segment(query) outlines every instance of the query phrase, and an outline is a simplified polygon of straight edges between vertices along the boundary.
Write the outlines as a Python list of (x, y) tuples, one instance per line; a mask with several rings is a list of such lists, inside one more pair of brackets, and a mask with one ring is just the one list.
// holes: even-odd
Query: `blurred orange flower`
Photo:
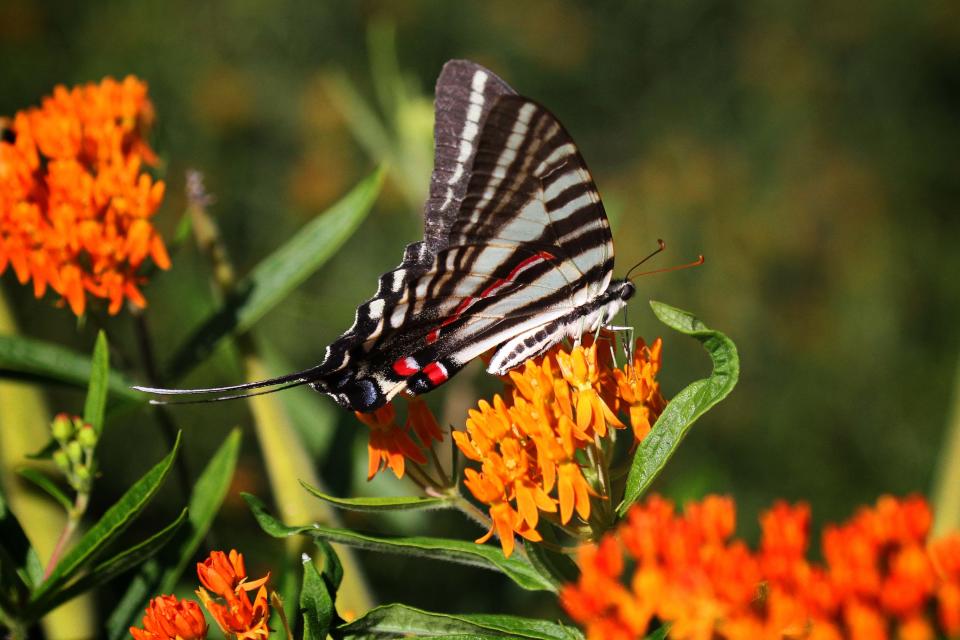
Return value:
[[(928, 544), (930, 509), (921, 497), (881, 497), (873, 508), (862, 508), (848, 523), (826, 527), (822, 537), (823, 565), (806, 560), (810, 507), (779, 502), (761, 516), (762, 538), (758, 552), (751, 552), (742, 541), (731, 539), (734, 529), (734, 503), (728, 498), (712, 496), (686, 507), (683, 515), (677, 515), (671, 502), (655, 496), (633, 507), (616, 531), (605, 535), (599, 543), (583, 546), (579, 553), (580, 579), (562, 588), (561, 601), (568, 614), (586, 629), (588, 638), (640, 638), (655, 619), (670, 624), (670, 637), (682, 640), (777, 638), (821, 640), (846, 638), (866, 640), (893, 638), (916, 640), (956, 636), (960, 628), (960, 534)], [(625, 573), (628, 558), (633, 575)]]
[[(271, 632), (268, 626), (270, 614), (265, 584), (270, 575), (248, 582), (242, 554), (232, 549), (228, 554), (214, 550), (207, 559), (197, 565), (198, 576), (203, 586), (197, 589), (196, 594), (215, 620), (223, 633), (229, 638), (239, 640), (254, 640), (267, 638)], [(257, 590), (254, 601), (250, 600), (247, 592)], [(212, 597), (207, 589), (214, 593)]]
[(136, 640), (200, 640), (207, 637), (207, 625), (202, 611), (195, 601), (187, 600), (178, 600), (174, 595), (162, 595), (151, 599), (142, 621), (143, 629), (131, 627), (130, 632)]
[(145, 278), (136, 273), (148, 256), (163, 270), (171, 265), (163, 240), (149, 222), (163, 199), (164, 185), (143, 171), (143, 164), (156, 164), (156, 157), (143, 138), (153, 121), (153, 108), (147, 96), (146, 84), (130, 75), (121, 82), (110, 79), (68, 89), (60, 85), (37, 107), (16, 113), (0, 140), (0, 275), (10, 266), (23, 285), (32, 279), (35, 296), (42, 297), (48, 286), (64, 298), (77, 316), (84, 314), (87, 294), (109, 301), (109, 312), (116, 315), (125, 300), (141, 308), (147, 304), (140, 290)]

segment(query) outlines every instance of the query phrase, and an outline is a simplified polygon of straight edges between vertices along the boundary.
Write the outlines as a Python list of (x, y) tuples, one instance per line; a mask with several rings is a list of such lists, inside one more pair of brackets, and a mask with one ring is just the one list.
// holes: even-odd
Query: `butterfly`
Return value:
[(567, 338), (577, 338), (608, 324), (636, 291), (630, 280), (612, 280), (614, 256), (610, 226), (594, 182), (571, 136), (546, 108), (519, 94), (493, 72), (468, 60), (446, 62), (435, 86), (435, 162), (424, 212), (424, 239), (406, 246), (401, 264), (380, 277), (376, 294), (358, 307), (353, 325), (327, 347), (322, 363), (303, 371), (252, 383), (202, 389), (136, 388), (154, 394), (223, 394), (213, 400), (245, 396), (249, 390), (306, 385), (328, 395), (346, 409), (369, 413), (402, 392), (416, 396), (437, 388), (479, 355), (495, 348), (487, 370), (499, 376)]

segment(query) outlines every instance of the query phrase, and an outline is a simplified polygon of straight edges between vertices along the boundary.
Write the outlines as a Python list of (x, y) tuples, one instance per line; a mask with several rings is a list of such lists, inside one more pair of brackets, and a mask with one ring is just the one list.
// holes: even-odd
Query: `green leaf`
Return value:
[(500, 571), (521, 587), (528, 590), (556, 591), (555, 585), (536, 570), (519, 550), (508, 559), (499, 548), (459, 540), (425, 537), (381, 537), (366, 535), (344, 529), (323, 526), (318, 524), (294, 527), (283, 524), (267, 512), (261, 500), (249, 494), (242, 494), (262, 529), (270, 535), (280, 538), (301, 534), (324, 538), (331, 541), (363, 549), (436, 559)]
[(142, 477), (112, 506), (108, 509), (101, 519), (85, 533), (71, 550), (62, 557), (48, 578), (32, 593), (32, 601), (37, 602), (63, 587), (78, 571), (91, 562), (138, 516), (156, 493), (169, 472), (180, 445), (179, 432), (173, 448), (164, 458)]
[(301, 485), (310, 493), (334, 506), (349, 510), (367, 512), (373, 512), (407, 510), (424, 510), (429, 509), (452, 508), (455, 504), (455, 499), (450, 498), (406, 497), (372, 497), (340, 498), (329, 495), (305, 482), (300, 481)]
[(91, 370), (83, 417), (85, 423), (92, 425), (98, 435), (102, 433), (110, 379), (108, 343), (104, 332), (99, 330), (95, 346), (91, 366)]
[(343, 576), (343, 566), (338, 556), (330, 543), (323, 539), (318, 538), (314, 540), (323, 560), (322, 574), (330, 580), (333, 592), (338, 590), (342, 582)]
[(505, 638), (551, 640), (583, 639), (582, 634), (574, 628), (547, 621), (516, 616), (472, 614), (448, 614), (429, 612), (399, 604), (390, 604), (373, 609), (359, 619), (337, 628), (336, 633), (338, 637), (361, 638), (390, 638), (413, 637), (444, 638)]
[(558, 588), (563, 582), (575, 582), (580, 572), (576, 565), (568, 555), (549, 549), (542, 544), (525, 545), (531, 565), (542, 575)]
[(631, 505), (640, 498), (666, 464), (689, 429), (698, 418), (728, 395), (736, 384), (739, 374), (739, 361), (736, 345), (722, 333), (710, 329), (692, 314), (652, 300), (651, 307), (659, 319), (670, 328), (694, 338), (702, 344), (712, 360), (713, 370), (709, 378), (695, 381), (673, 397), (646, 438), (640, 443), (634, 456), (627, 480), (624, 498), (617, 510), (623, 516)]
[[(31, 378), (46, 382), (54, 381), (86, 389), (93, 376), (93, 365), (89, 357), (58, 345), (39, 340), (11, 335), (0, 335), (0, 374)], [(119, 399), (145, 402), (145, 396), (131, 389), (133, 382), (119, 374), (115, 373), (111, 377), (107, 386), (111, 394)]]
[(370, 210), (380, 190), (384, 171), (379, 170), (362, 181), (349, 193), (325, 212), (307, 224), (285, 244), (259, 263), (249, 274), (238, 283), (233, 293), (192, 334), (172, 358), (167, 379), (178, 379), (206, 357), (225, 336), (246, 332), (264, 315), (326, 262), (357, 228)]
[(154, 555), (173, 538), (187, 519), (188, 512), (185, 507), (173, 522), (142, 542), (131, 547), (92, 567), (90, 571), (64, 589), (52, 593), (47, 597), (34, 602), (30, 607), (31, 617), (38, 618), (63, 603), (110, 580), (127, 570), (150, 559)]
[(109, 617), (106, 624), (108, 638), (113, 640), (126, 636), (131, 625), (146, 606), (148, 600), (157, 593), (172, 593), (180, 576), (194, 555), (208, 531), (228, 491), (235, 469), (240, 449), (241, 433), (239, 429), (233, 429), (195, 482), (189, 502), (187, 523), (157, 558), (147, 562), (133, 578), (126, 592)]
[(325, 640), (327, 636), (335, 615), (334, 598), (325, 579), (316, 568), (311, 558), (304, 556), (303, 569), (304, 573), (300, 597), (300, 607), (303, 613), (305, 640)]
[(0, 599), (0, 603), (5, 611), (17, 611), (29, 597), (29, 591), (35, 583), (36, 577), (30, 569), (32, 562), (36, 562), (36, 554), (18, 520), (12, 512), (0, 487)]
[(73, 509), (73, 502), (55, 482), (50, 478), (37, 469), (29, 467), (17, 468), (17, 473), (24, 478), (28, 480), (55, 499), (68, 512)]

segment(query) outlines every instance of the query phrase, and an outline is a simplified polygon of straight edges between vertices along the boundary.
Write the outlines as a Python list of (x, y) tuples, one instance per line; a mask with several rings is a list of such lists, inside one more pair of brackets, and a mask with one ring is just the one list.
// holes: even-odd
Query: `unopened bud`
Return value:
[(80, 443), (75, 440), (68, 443), (65, 449), (70, 461), (74, 463), (81, 463), (83, 456), (83, 449)]
[(68, 456), (66, 452), (62, 450), (53, 451), (53, 460), (56, 465), (61, 471), (66, 473), (70, 471), (71, 464)]
[(76, 466), (74, 470), (77, 478), (82, 486), (88, 486), (91, 476), (90, 469), (85, 465), (81, 464)]
[(98, 439), (98, 435), (93, 427), (86, 423), (79, 431), (76, 438), (80, 445), (86, 449), (91, 449), (96, 446)]
[(59, 413), (54, 419), (51, 425), (51, 433), (57, 440), (63, 442), (68, 440), (73, 436), (74, 428), (70, 416), (65, 413)]

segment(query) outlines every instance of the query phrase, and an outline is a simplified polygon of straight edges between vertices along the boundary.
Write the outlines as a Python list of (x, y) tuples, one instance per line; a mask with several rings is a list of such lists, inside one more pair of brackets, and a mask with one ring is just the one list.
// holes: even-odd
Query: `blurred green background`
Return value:
[[(443, 62), (459, 56), (477, 60), (556, 113), (576, 139), (596, 178), (613, 222), (619, 275), (665, 238), (668, 249), (655, 266), (675, 265), (705, 254), (703, 268), (643, 278), (628, 318), (648, 340), (662, 333), (644, 300), (657, 299), (692, 311), (733, 338), (741, 350), (743, 378), (731, 397), (698, 423), (656, 487), (679, 500), (719, 491), (736, 496), (742, 533), (755, 538), (757, 513), (777, 498), (811, 501), (816, 523), (840, 519), (883, 493), (930, 492), (956, 378), (960, 308), (960, 162), (960, 5), (954, 2), (723, 2), (712, 0), (619, 3), (533, 2), (188, 2), (181, 0), (50, 2), (0, 0), (0, 115), (35, 104), (58, 83), (72, 84), (132, 73), (148, 81), (158, 117), (153, 139), (169, 194), (155, 224), (170, 239), (185, 209), (184, 174), (189, 167), (203, 172), (232, 259), (243, 274), (382, 161), (392, 162), (388, 185), (369, 219), (334, 260), (257, 325), (258, 340), (294, 369), (317, 363), (327, 342), (349, 325), (356, 305), (373, 293), (378, 275), (398, 263), (404, 244), (420, 237), (420, 209), (431, 169), (432, 88)], [(393, 557), (362, 555), (376, 597), (447, 611), (555, 611), (547, 598), (522, 594), (492, 573), (436, 565), (398, 578)], [(366, 429), (322, 398), (290, 392), (307, 409), (299, 423), (326, 483), (339, 495), (410, 491), (392, 478), (365, 482)], [(213, 305), (206, 262), (188, 242), (173, 257), (174, 269), (155, 276), (146, 291), (160, 359), (167, 358)], [(115, 347), (114, 364), (143, 381), (127, 313), (111, 319), (94, 313), (82, 327), (68, 311), (37, 300), (7, 272), (1, 282), (28, 334), (89, 352), (97, 329), (105, 326)], [(142, 412), (107, 428), (94, 512), (109, 505), (164, 449), (151, 415)], [(266, 568), (281, 550), (258, 531), (236, 490), (268, 495), (252, 433), (246, 433), (242, 467), (212, 540), (224, 548), (242, 547), (254, 567)], [(196, 470), (232, 425), (251, 422), (243, 402), (175, 409), (175, 421), (185, 430), (187, 462)], [(693, 341), (666, 334), (663, 385), (668, 396), (707, 370), (706, 359)], [(429, 514), (391, 521), (350, 518), (351, 526), (475, 538), (480, 533), (457, 514)], [(498, 386), (476, 366), (429, 399), (455, 427), (467, 405)], [(228, 346), (184, 383), (197, 385), (239, 382), (236, 354)], [(168, 522), (182, 500), (174, 483), (153, 508), (158, 521)], [(53, 409), (80, 412), (82, 393), (50, 389)]]

